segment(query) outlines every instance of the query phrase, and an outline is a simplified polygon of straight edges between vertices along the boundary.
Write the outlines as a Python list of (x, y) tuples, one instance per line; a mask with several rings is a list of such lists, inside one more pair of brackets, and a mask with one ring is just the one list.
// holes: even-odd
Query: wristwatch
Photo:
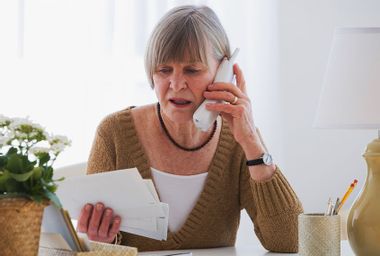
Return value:
[(259, 165), (263, 164), (269, 166), (273, 164), (273, 160), (271, 155), (268, 153), (264, 153), (261, 157), (257, 159), (249, 160), (246, 162), (247, 166), (252, 166)]

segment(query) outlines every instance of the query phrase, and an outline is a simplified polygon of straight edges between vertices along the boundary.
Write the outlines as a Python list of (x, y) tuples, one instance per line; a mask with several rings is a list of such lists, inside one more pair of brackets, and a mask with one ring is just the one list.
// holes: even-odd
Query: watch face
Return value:
[(265, 153), (262, 158), (264, 163), (264, 164), (269, 165), (271, 165), (273, 162), (272, 156), (270, 154), (266, 153)]

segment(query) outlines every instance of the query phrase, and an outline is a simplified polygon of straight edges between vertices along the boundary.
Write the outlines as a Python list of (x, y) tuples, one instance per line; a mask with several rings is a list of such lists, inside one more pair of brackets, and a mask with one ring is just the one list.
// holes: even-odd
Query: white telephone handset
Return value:
[[(220, 103), (224, 101), (218, 100), (213, 100), (205, 99), (201, 105), (198, 108), (193, 115), (193, 120), (197, 128), (203, 131), (207, 131), (214, 122), (219, 114), (219, 112), (213, 111), (208, 111), (205, 106), (206, 104), (211, 103)], [(239, 51), (239, 48), (236, 48), (232, 55), (230, 59), (224, 58), (219, 66), (214, 79), (214, 82), (224, 82), (228, 83), (232, 82), (234, 74), (233, 73), (233, 65), (237, 55)]]

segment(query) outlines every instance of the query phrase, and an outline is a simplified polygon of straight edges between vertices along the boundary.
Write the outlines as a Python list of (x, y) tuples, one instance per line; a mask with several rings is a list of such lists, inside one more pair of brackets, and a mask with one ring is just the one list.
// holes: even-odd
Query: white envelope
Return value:
[[(114, 208), (112, 207), (115, 211), (115, 213), (117, 208), (120, 212), (125, 212), (125, 216), (129, 218), (139, 218), (160, 217), (164, 217), (165, 213), (163, 209), (162, 208), (162, 204), (164, 203), (158, 202), (157, 203), (146, 205), (141, 206), (137, 206), (133, 208), (126, 208), (122, 206), (118, 206)], [(111, 206), (107, 203), (107, 206)]]
[(128, 218), (125, 225), (121, 222), (121, 229), (127, 226), (133, 228), (140, 228), (152, 231), (157, 231), (157, 217), (165, 218), (167, 214), (163, 207), (168, 207), (168, 205), (164, 203), (158, 202), (157, 204), (150, 206), (138, 208), (124, 209), (127, 214)]
[(121, 216), (122, 221), (120, 230), (140, 235), (146, 234), (147, 237), (158, 239), (166, 239), (168, 216), (168, 205), (163, 203), (159, 202), (157, 193), (151, 180), (144, 180), (141, 176), (136, 168), (128, 169), (101, 173), (83, 176), (70, 177), (61, 182), (58, 187), (57, 194), (64, 208), (69, 211), (72, 218), (78, 219), (82, 208), (87, 203), (92, 203), (103, 202), (107, 207), (111, 207), (115, 212)]
[(169, 212), (169, 208), (168, 204), (163, 204), (163, 210), (165, 211), (166, 217), (157, 218), (157, 232), (135, 228), (130, 227), (126, 227), (125, 231), (131, 233), (159, 240), (165, 240), (167, 239), (168, 221)]
[(148, 179), (144, 179), (144, 182), (145, 184), (148, 188), (154, 198), (156, 202), (160, 202), (159, 196), (158, 195), (156, 191), (153, 183), (152, 180)]
[(128, 227), (140, 229), (148, 230), (156, 232), (157, 230), (157, 219), (153, 217), (151, 218), (129, 218), (127, 222), (129, 223), (125, 225), (124, 226), (122, 222), (121, 225), (121, 229), (123, 230), (128, 228)]
[(110, 207), (116, 209), (121, 207), (126, 208), (132, 208), (152, 205), (156, 203), (155, 199), (147, 188), (137, 169), (135, 167), (134, 169), (122, 170), (67, 178), (59, 184), (57, 194), (61, 201), (61, 202), (74, 218), (78, 217), (81, 209), (85, 203), (91, 203), (104, 202)]

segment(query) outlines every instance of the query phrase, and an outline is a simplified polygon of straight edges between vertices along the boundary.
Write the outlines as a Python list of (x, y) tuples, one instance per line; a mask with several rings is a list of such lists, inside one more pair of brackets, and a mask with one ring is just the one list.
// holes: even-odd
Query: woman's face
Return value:
[(191, 63), (187, 62), (171, 62), (162, 64), (157, 67), (153, 75), (154, 89), (161, 106), (163, 112), (171, 121), (181, 123), (191, 121), (193, 114), (204, 99), (203, 93), (212, 82), (219, 64), (217, 60), (210, 56), (208, 56), (209, 60), (209, 67), (200, 62)]

